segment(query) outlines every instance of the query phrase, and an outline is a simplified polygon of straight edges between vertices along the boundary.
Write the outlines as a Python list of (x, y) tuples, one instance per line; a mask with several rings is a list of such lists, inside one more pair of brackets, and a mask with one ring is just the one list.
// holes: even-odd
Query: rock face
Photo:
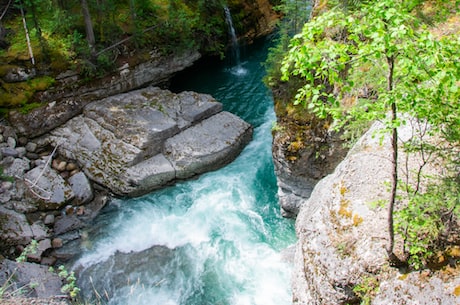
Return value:
[[(380, 138), (371, 136), (382, 126), (375, 125), (360, 140), (338, 166), (333, 173), (320, 181), (315, 187), (309, 199), (302, 204), (296, 222), (296, 231), (298, 238), (296, 249), (293, 279), (293, 304), (358, 304), (361, 298), (352, 291), (355, 286), (375, 279), (374, 304), (459, 304), (460, 298), (454, 293), (460, 284), (460, 275), (447, 276), (443, 279), (442, 274), (424, 275), (417, 273), (402, 275), (394, 268), (389, 267), (385, 248), (388, 236), (387, 225), (387, 208), (373, 206), (377, 200), (389, 201), (389, 193), (386, 184), (391, 178), (391, 144), (387, 137), (380, 146)], [(401, 137), (410, 132), (408, 127), (399, 131)], [(403, 161), (405, 156), (400, 156)]]
[[(61, 291), (62, 281), (60, 277), (55, 273), (48, 271), (48, 267), (30, 263), (19, 263), (5, 259), (0, 262), (0, 286), (6, 288), (4, 292), (6, 297), (9, 294), (15, 295), (21, 289), (20, 296), (30, 298), (32, 297), (41, 298), (63, 297), (63, 293)], [(64, 298), (63, 302), (58, 304), (68, 304)]]
[[(346, 154), (347, 149), (343, 147), (343, 142), (340, 138), (340, 134), (329, 130), (329, 123), (310, 118), (311, 114), (306, 114), (295, 115), (284, 111), (285, 106), (282, 106), (283, 102), (278, 99), (275, 104), (278, 119), (277, 123), (278, 127), (273, 134), (273, 139), (272, 152), (277, 180), (279, 203), (283, 217), (295, 218), (296, 217), (303, 202), (308, 199), (316, 183), (322, 178), (333, 171)], [(279, 111), (282, 107), (283, 111)]]
[[(150, 59), (143, 63), (132, 67), (127, 63), (119, 68), (120, 69), (110, 77), (96, 80), (88, 84), (79, 84), (80, 81), (78, 75), (74, 72), (68, 72), (61, 75), (56, 78), (57, 82), (56, 88), (43, 93), (40, 98), (46, 105), (32, 110), (25, 114), (18, 111), (12, 111), (9, 115), (9, 120), (15, 128), (17, 133), (29, 137), (35, 137), (43, 134), (61, 125), (75, 116), (81, 113), (83, 107), (91, 101), (118, 94), (145, 86), (149, 84), (159, 84), (165, 81), (177, 72), (182, 70), (190, 66), (201, 57), (200, 53), (196, 51), (190, 51), (179, 55), (175, 54), (168, 56), (160, 56), (152, 50)], [(43, 120), (44, 116), (48, 119)]]
[(184, 179), (222, 166), (233, 160), (250, 140), (252, 135), (252, 127), (237, 117), (227, 112), (222, 112), (222, 105), (208, 95), (186, 92), (174, 94), (169, 91), (153, 87), (147, 88), (108, 98), (87, 105), (83, 110), (83, 114), (74, 118), (39, 141), (42, 145), (47, 144), (58, 146), (59, 154), (69, 159), (76, 160), (90, 179), (108, 188), (118, 195), (138, 196), (163, 186), (177, 179)]

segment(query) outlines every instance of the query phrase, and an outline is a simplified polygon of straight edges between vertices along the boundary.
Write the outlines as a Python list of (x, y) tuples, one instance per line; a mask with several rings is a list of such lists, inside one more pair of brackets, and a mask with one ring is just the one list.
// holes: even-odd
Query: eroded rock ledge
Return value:
[(149, 87), (90, 103), (84, 107), (82, 114), (72, 119), (62, 126), (53, 130), (50, 134), (41, 138), (38, 142), (41, 146), (51, 145), (57, 147), (60, 155), (72, 160), (76, 160), (84, 172), (91, 180), (108, 188), (117, 195), (138, 196), (159, 188), (178, 179), (185, 179), (207, 171), (216, 169), (232, 161), (252, 138), (252, 127), (236, 116), (222, 110), (222, 105), (209, 95), (187, 92), (176, 94), (154, 87)]

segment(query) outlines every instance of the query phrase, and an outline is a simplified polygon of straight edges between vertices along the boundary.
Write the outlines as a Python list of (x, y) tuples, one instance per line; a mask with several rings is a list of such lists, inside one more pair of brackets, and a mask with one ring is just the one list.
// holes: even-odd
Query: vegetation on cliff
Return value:
[[(269, 79), (278, 91), (282, 87), (285, 98), (285, 110), (291, 118), (306, 113), (318, 122), (330, 122), (338, 129), (349, 129), (376, 120), (384, 122), (393, 139), (393, 176), (391, 186), (392, 197), (388, 205), (389, 244), (387, 249), (391, 263), (408, 263), (416, 269), (432, 266), (438, 258), (450, 255), (452, 245), (458, 243), (458, 229), (460, 182), (459, 169), (460, 129), (460, 76), (458, 31), (437, 35), (434, 24), (450, 17), (453, 22), (458, 19), (458, 1), (408, 1), (386, 0), (382, 1), (319, 1), (314, 18), (304, 26), (302, 32), (290, 40), (289, 49), (282, 62), (282, 66), (277, 66)], [(398, 159), (399, 149), (423, 155), (423, 160), (416, 173), (406, 173), (406, 177), (399, 177), (398, 172), (405, 164)], [(418, 134), (398, 145), (397, 126), (408, 124), (410, 118), (416, 118)], [(430, 178), (425, 168), (431, 162), (439, 162), (444, 169), (442, 173)], [(395, 250), (395, 233), (399, 234), (402, 245)], [(279, 82), (280, 74), (283, 81), (288, 81), (288, 85)], [(299, 110), (293, 109), (293, 105), (299, 105)]]
[[(105, 75), (126, 61), (132, 66), (149, 59), (153, 53), (161, 55), (176, 53), (187, 50), (198, 50), (204, 54), (223, 55), (228, 42), (227, 31), (223, 7), (228, 5), (234, 14), (235, 24), (239, 33), (244, 33), (254, 26), (254, 20), (245, 21), (249, 13), (245, 1), (204, 0), (194, 1), (162, 0), (132, 0), (128, 1), (110, 0), (74, 0), (70, 1), (52, 0), (0, 0), (0, 107), (16, 107), (31, 101), (35, 92), (44, 90), (53, 85), (55, 76), (64, 71), (72, 69), (88, 80)], [(6, 80), (10, 71), (21, 76), (16, 80)], [(34, 82), (26, 81), (33, 78)]]

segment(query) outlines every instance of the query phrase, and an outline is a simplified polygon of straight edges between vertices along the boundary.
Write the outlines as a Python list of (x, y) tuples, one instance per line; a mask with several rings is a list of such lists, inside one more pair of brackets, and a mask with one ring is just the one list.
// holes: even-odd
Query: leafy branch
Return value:
[[(359, 10), (352, 11), (335, 8), (316, 17), (304, 27), (302, 32), (291, 40), (290, 49), (283, 61), (281, 69), (283, 81), (288, 81), (292, 76), (302, 78), (304, 83), (295, 96), (294, 104), (304, 106), (320, 118), (332, 118), (337, 129), (346, 128), (350, 122), (366, 122), (378, 120), (384, 123), (385, 130), (391, 134), (392, 156), (392, 169), (391, 198), (388, 205), (388, 230), (389, 236), (387, 250), (390, 263), (398, 266), (404, 262), (394, 254), (394, 224), (395, 206), (398, 199), (399, 180), (398, 173), (401, 166), (398, 159), (399, 146), (398, 137), (398, 127), (406, 123), (408, 117), (425, 124), (420, 131), (419, 145), (410, 147), (409, 153), (416, 151), (422, 155), (422, 163), (416, 174), (416, 185), (413, 191), (415, 196), (419, 191), (423, 169), (433, 156), (428, 144), (423, 138), (426, 135), (441, 135), (449, 142), (458, 142), (460, 138), (460, 104), (460, 91), (458, 87), (460, 80), (460, 40), (456, 37), (436, 39), (425, 29), (420, 27), (403, 0), (383, 0), (362, 2)], [(361, 98), (357, 93), (357, 88), (371, 84), (375, 99)], [(346, 105), (342, 102), (349, 96), (354, 97), (352, 104)]]

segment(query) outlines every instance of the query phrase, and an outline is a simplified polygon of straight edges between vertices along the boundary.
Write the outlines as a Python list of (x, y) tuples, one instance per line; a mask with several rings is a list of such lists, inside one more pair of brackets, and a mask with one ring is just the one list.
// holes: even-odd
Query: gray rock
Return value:
[(75, 199), (78, 201), (77, 204), (85, 204), (89, 202), (93, 199), (94, 196), (92, 188), (90, 182), (86, 176), (83, 172), (78, 172), (78, 173), (72, 176), (68, 179), (68, 181), (75, 195)]
[(161, 187), (176, 179), (187, 178), (222, 166), (234, 159), (251, 138), (252, 134), (251, 126), (232, 114), (221, 111), (223, 106), (208, 95), (186, 92), (174, 94), (166, 90), (151, 87), (108, 98), (88, 105), (82, 115), (74, 118), (61, 127), (52, 131), (50, 136), (39, 140), (40, 143), (51, 143), (58, 146), (59, 154), (68, 159), (76, 160), (88, 178), (108, 188), (118, 195), (136, 196)]
[(74, 198), (74, 194), (69, 184), (53, 170), (48, 167), (44, 170), (42, 165), (33, 169), (25, 174), (25, 179), (27, 179), (29, 188), (35, 194), (28, 194), (33, 198), (39, 201), (40, 210), (54, 210), (62, 207)]
[(35, 142), (28, 142), (25, 147), (27, 151), (32, 153), (36, 152), (36, 150), (38, 146)]
[(18, 152), (18, 158), (23, 158), (25, 157), (27, 152), (25, 147), (16, 147), (16, 151)]
[(8, 147), (11, 147), (9, 148), (15, 149), (17, 144), (15, 138), (12, 137), (8, 137), (7, 139), (7, 143)]
[(36, 73), (35, 68), (30, 70), (26, 68), (17, 66), (10, 69), (8, 71), (4, 77), (3, 77), (6, 82), (21, 82), (26, 81), (34, 77), (35, 77)]
[(18, 151), (13, 148), (9, 147), (5, 147), (1, 149), (1, 152), (4, 157), (12, 157), (17, 158), (19, 155)]
[(16, 158), (11, 162), (13, 163), (9, 163), (3, 162), (4, 166), (4, 175), (12, 177), (23, 177), (25, 172), (29, 170), (30, 168), (30, 162), (29, 160), (24, 158), (20, 159), (21, 158)]
[(20, 136), (22, 137), (19, 137), (17, 141), (18, 145), (22, 146), (26, 146), (27, 142), (28, 144), (28, 139), (26, 137)]
[(0, 206), (0, 247), (4, 250), (10, 246), (15, 245), (26, 245), (30, 243), (34, 236), (31, 228), (24, 215)]
[[(380, 289), (376, 290), (375, 304), (459, 304), (453, 301), (452, 291), (460, 282), (460, 275), (452, 276), (441, 284), (435, 273), (428, 281), (399, 280), (401, 276), (396, 269), (388, 267), (386, 247), (388, 241), (387, 224), (387, 209), (379, 207), (372, 207), (372, 203), (378, 200), (388, 201), (390, 196), (387, 184), (391, 177), (391, 143), (388, 136), (380, 144), (380, 138), (373, 135), (382, 125), (375, 125), (362, 137), (332, 174), (325, 177), (315, 187), (310, 198), (302, 204), (296, 222), (297, 241), (292, 284), (294, 304), (340, 304), (355, 303), (359, 300), (353, 289), (362, 279), (380, 277)], [(411, 127), (401, 127), (399, 131), (400, 138), (411, 132)], [(419, 275), (411, 274), (410, 279), (416, 279)], [(401, 160), (405, 160), (404, 154), (400, 152)], [(418, 164), (419, 160), (414, 160), (414, 164)], [(430, 289), (436, 285), (437, 289)]]
[(40, 262), (43, 254), (44, 254), (44, 252), (52, 248), (51, 241), (50, 239), (44, 239), (39, 241), (37, 247), (34, 252), (31, 253), (27, 255), (28, 260), (34, 262)]
[(15, 139), (18, 139), (17, 135), (13, 127), (9, 126), (2, 126), (3, 128), (3, 135), (4, 139), (8, 139), (6, 138), (11, 137)]
[(425, 305), (439, 304), (446, 305), (455, 305), (459, 304), (459, 297), (455, 294), (460, 284), (460, 276), (451, 276), (447, 282), (442, 280), (442, 276), (428, 276), (423, 273), (411, 273), (406, 275), (402, 275), (395, 273), (394, 278), (381, 282), (379, 292), (372, 302), (373, 305), (406, 305), (410, 304)]
[(55, 216), (52, 214), (48, 214), (45, 216), (44, 223), (46, 225), (53, 225), (55, 220)]
[(32, 234), (33, 234), (35, 240), (39, 241), (43, 240), (48, 237), (47, 229), (45, 228), (41, 222), (36, 222), (31, 225)]
[[(108, 82), (106, 79), (89, 83), (85, 86), (75, 87), (75, 90), (69, 90), (68, 82), (76, 85), (75, 76), (72, 72), (68, 77), (63, 76), (60, 80), (66, 90), (55, 90), (56, 93), (48, 92), (44, 94), (44, 100), (51, 101), (58, 101), (45, 106), (34, 109), (25, 114), (18, 111), (10, 111), (8, 120), (17, 132), (30, 138), (34, 138), (44, 134), (62, 125), (72, 118), (81, 113), (83, 108), (88, 102), (119, 94), (150, 85), (163, 83), (175, 73), (191, 65), (202, 56), (196, 51), (190, 51), (163, 57), (154, 58), (131, 69), (124, 75), (113, 76), (112, 80)], [(46, 116), (46, 120), (42, 119)]]
[(82, 221), (75, 215), (70, 215), (68, 216), (61, 216), (57, 217), (54, 226), (54, 231), (56, 235), (59, 235), (82, 228), (84, 225)]
[[(61, 287), (62, 285), (62, 280), (57, 274), (49, 271), (47, 266), (31, 263), (19, 263), (5, 259), (0, 264), (0, 286), (7, 288), (6, 292), (16, 292), (21, 290), (24, 296), (31, 297), (45, 298), (54, 297), (62, 297)], [(7, 281), (11, 281), (8, 284)]]
[(244, 146), (251, 140), (252, 134), (252, 127), (247, 123), (241, 120), (237, 120), (233, 114), (226, 112), (221, 112), (199, 123), (179, 134), (167, 140), (165, 144), (164, 154), (172, 163), (176, 171), (176, 176), (181, 179), (188, 178), (198, 174), (217, 169), (231, 162), (241, 151)]

